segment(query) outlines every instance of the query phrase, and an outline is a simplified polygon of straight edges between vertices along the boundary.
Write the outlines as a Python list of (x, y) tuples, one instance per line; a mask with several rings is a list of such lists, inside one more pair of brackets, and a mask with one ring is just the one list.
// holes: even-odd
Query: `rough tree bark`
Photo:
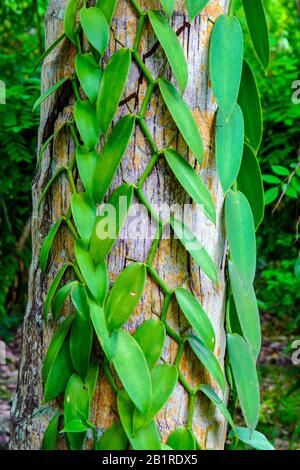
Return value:
[[(216, 108), (208, 78), (208, 46), (214, 20), (228, 8), (228, 0), (212, 0), (197, 19), (189, 26), (184, 0), (177, 0), (175, 13), (172, 21), (174, 29), (181, 31), (179, 37), (187, 57), (189, 69), (189, 82), (185, 97), (198, 123), (205, 144), (205, 159), (200, 173), (212, 194), (217, 210), (217, 227), (213, 226), (203, 214), (199, 213), (199, 231), (201, 240), (214, 260), (219, 270), (219, 284), (215, 287), (204, 273), (195, 266), (177, 240), (163, 240), (155, 260), (157, 270), (172, 287), (182, 283), (192, 289), (193, 293), (198, 297), (213, 323), (217, 336), (216, 355), (223, 365), (225, 346), (224, 320), (225, 298), (224, 254), (226, 250), (224, 238), (222, 214), (223, 194), (215, 171), (214, 144), (214, 119)], [(74, 150), (73, 141), (67, 132), (59, 135), (47, 149), (33, 183), (33, 210), (32, 221), (33, 255), (29, 283), (29, 299), (24, 323), (22, 356), (18, 388), (12, 408), (12, 432), (10, 445), (11, 449), (39, 449), (45, 428), (58, 403), (44, 405), (42, 397), (41, 372), (43, 359), (54, 330), (52, 323), (46, 327), (43, 320), (43, 302), (52, 279), (66, 257), (72, 256), (72, 245), (67, 231), (62, 229), (57, 237), (49, 270), (46, 276), (41, 274), (38, 258), (41, 244), (50, 226), (62, 213), (66, 213), (71, 199), (67, 180), (63, 177), (54, 185), (39, 214), (37, 209), (38, 199), (44, 187), (56, 169), (70, 158)], [(194, 420), (194, 430), (202, 446), (211, 449), (223, 449), (226, 431), (226, 420), (205, 397), (198, 395)], [(149, 199), (153, 204), (190, 202), (188, 198), (178, 185), (162, 159), (143, 186)], [(39, 147), (72, 113), (72, 91), (67, 85), (63, 90), (48, 99), (42, 106), (39, 134)], [(131, 182), (136, 182), (150, 158), (150, 150), (137, 127), (134, 136), (114, 183), (115, 187), (124, 179)], [(69, 42), (65, 40), (47, 59), (42, 70), (42, 89), (46, 89), (63, 76), (73, 70), (75, 50)], [(159, 428), (163, 438), (178, 426), (186, 424), (188, 399), (182, 387), (179, 383), (173, 396), (158, 417)], [(137, 260), (145, 260), (151, 243), (150, 240), (124, 240), (117, 243), (109, 259), (109, 274), (112, 282), (125, 265), (127, 257)], [(100, 374), (99, 383), (93, 404), (92, 419), (102, 431), (116, 419), (116, 401), (104, 375)], [(163, 145), (172, 135), (172, 121), (158, 93), (152, 99), (146, 118), (158, 146)], [(128, 324), (129, 331), (133, 331), (143, 320), (154, 316), (161, 311), (163, 297), (159, 289), (149, 277), (142, 301)], [(128, 1), (122, 0), (118, 5), (113, 27), (118, 40), (130, 47), (133, 43), (137, 25), (136, 15)], [(46, 40), (48, 46), (62, 32), (64, 11), (67, 0), (50, 0), (46, 18)], [(182, 364), (182, 370), (192, 385), (200, 381), (211, 384), (218, 391), (217, 386), (187, 349)], [(133, 110), (144, 94), (146, 87), (145, 80), (138, 86), (139, 72), (136, 66), (132, 66), (125, 97), (138, 92), (136, 100), (132, 99), (128, 104)], [(157, 75), (163, 69), (164, 57), (159, 47), (154, 54), (146, 59), (147, 66)], [(172, 303), (168, 317), (173, 328), (183, 331), (186, 324), (176, 305)], [(177, 348), (173, 340), (168, 339), (164, 351), (164, 359), (171, 364), (174, 360)], [(149, 52), (156, 40), (148, 27), (142, 43), (142, 54)], [(195, 165), (195, 160), (188, 152), (183, 140), (178, 135), (175, 146)], [(142, 6), (159, 8), (158, 0), (142, 0)], [(112, 37), (108, 56), (119, 46)], [(127, 110), (125, 105), (120, 107), (120, 115), (125, 114)], [(171, 73), (166, 69), (166, 77)]]

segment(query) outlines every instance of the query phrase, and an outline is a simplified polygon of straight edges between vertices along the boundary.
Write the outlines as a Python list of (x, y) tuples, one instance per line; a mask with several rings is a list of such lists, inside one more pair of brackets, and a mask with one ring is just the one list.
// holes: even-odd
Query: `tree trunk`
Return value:
[[(198, 269), (177, 240), (162, 239), (155, 260), (155, 266), (159, 273), (172, 288), (182, 284), (188, 287), (196, 295), (209, 316), (215, 329), (217, 341), (215, 353), (222, 365), (224, 360), (225, 346), (224, 318), (226, 289), (224, 271), (224, 261), (226, 253), (222, 215), (223, 193), (216, 174), (214, 152), (214, 119), (216, 108), (208, 78), (208, 44), (214, 21), (228, 6), (228, 0), (213, 0), (190, 26), (184, 0), (177, 0), (172, 26), (177, 31), (188, 61), (189, 71), (189, 83), (185, 94), (185, 98), (199, 126), (205, 146), (205, 158), (201, 170), (201, 176), (212, 193), (217, 212), (216, 227), (199, 211), (198, 235), (219, 269), (219, 282), (216, 287), (202, 271)], [(33, 255), (29, 283), (29, 299), (24, 323), (22, 356), (18, 388), (12, 408), (12, 432), (10, 445), (11, 449), (40, 449), (45, 428), (58, 403), (44, 404), (42, 396), (41, 373), (43, 360), (54, 330), (51, 321), (46, 327), (43, 318), (43, 302), (52, 280), (58, 269), (72, 251), (72, 242), (67, 231), (62, 227), (56, 240), (49, 271), (46, 276), (41, 273), (39, 265), (39, 253), (42, 242), (50, 227), (59, 216), (67, 212), (70, 201), (70, 192), (66, 178), (62, 177), (54, 185), (39, 213), (37, 208), (40, 195), (45, 186), (58, 167), (67, 162), (74, 151), (74, 144), (68, 132), (62, 132), (47, 149), (33, 183), (33, 210), (32, 221)], [(194, 431), (202, 447), (210, 449), (223, 449), (226, 433), (226, 420), (204, 396), (198, 393), (193, 425)], [(145, 183), (144, 190), (152, 204), (168, 204), (189, 202), (189, 198), (178, 185), (162, 158)], [(42, 105), (39, 135), (39, 146), (66, 120), (72, 115), (72, 89), (68, 85), (51, 97)], [(114, 182), (114, 188), (123, 181), (136, 182), (149, 161), (151, 151), (137, 126), (135, 133)], [(65, 75), (73, 71), (75, 51), (71, 43), (65, 39), (44, 62), (41, 87), (45, 90)], [(159, 414), (157, 420), (162, 439), (166, 440), (170, 432), (187, 422), (188, 396), (179, 383), (167, 405)], [(110, 255), (108, 264), (110, 277), (112, 282), (126, 264), (127, 258), (144, 261), (151, 245), (151, 240), (119, 240)], [(116, 400), (104, 375), (100, 373), (98, 386), (94, 399), (91, 418), (101, 432), (116, 419)], [(165, 145), (173, 133), (173, 123), (157, 91), (151, 101), (151, 106), (146, 115), (147, 122), (158, 147)], [(154, 316), (162, 309), (163, 295), (152, 279), (148, 278), (142, 301), (131, 318), (127, 328), (132, 332), (143, 321)], [(118, 5), (112, 26), (119, 41), (131, 48), (135, 36), (137, 23), (136, 14), (128, 1), (121, 0)], [(50, 44), (63, 32), (63, 17), (67, 0), (50, 0), (46, 18), (46, 45)], [(218, 392), (218, 387), (186, 348), (181, 369), (191, 384), (208, 383)], [(133, 63), (125, 95), (138, 96), (127, 103), (132, 110), (140, 103), (146, 89), (146, 81), (139, 83), (140, 72)], [(174, 301), (168, 313), (168, 320), (174, 329), (183, 332), (187, 324)], [(158, 48), (145, 62), (155, 76), (161, 73), (165, 60), (162, 50)], [(165, 347), (163, 360), (173, 364), (178, 346), (168, 337)], [(147, 26), (140, 52), (145, 54), (151, 50), (155, 42), (151, 29)], [(196, 167), (194, 158), (188, 154), (187, 148), (181, 137), (177, 135), (176, 148)], [(143, 0), (140, 5), (159, 9), (159, 1)], [(119, 46), (112, 37), (108, 57)], [(127, 105), (122, 105), (118, 115), (127, 114)]]

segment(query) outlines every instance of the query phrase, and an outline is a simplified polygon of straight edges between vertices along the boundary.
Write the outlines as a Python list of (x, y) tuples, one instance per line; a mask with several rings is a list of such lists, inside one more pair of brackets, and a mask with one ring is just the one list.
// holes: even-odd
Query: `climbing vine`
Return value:
[[(66, 224), (74, 239), (74, 256), (60, 268), (49, 289), (44, 309), (46, 323), (50, 318), (59, 324), (45, 357), (42, 374), (45, 403), (63, 395), (63, 411), (52, 418), (44, 435), (43, 449), (55, 449), (58, 432), (64, 434), (69, 449), (82, 449), (88, 431), (93, 433), (95, 450), (124, 450), (129, 446), (136, 450), (182, 449), (189, 450), (201, 449), (193, 430), (193, 419), (196, 395), (201, 393), (214, 403), (225, 416), (230, 426), (231, 447), (248, 446), (259, 449), (272, 448), (264, 436), (255, 430), (259, 414), (259, 391), (256, 362), (260, 349), (260, 333), (259, 314), (253, 286), (256, 264), (255, 231), (263, 218), (264, 206), (262, 180), (256, 155), (262, 137), (262, 114), (257, 86), (250, 65), (243, 57), (243, 34), (239, 21), (234, 15), (234, 0), (230, 2), (228, 16), (222, 14), (216, 21), (211, 38), (209, 64), (211, 84), (218, 106), (216, 122), (216, 155), (217, 171), (225, 196), (225, 221), (229, 250), (228, 273), (228, 294), (226, 314), (227, 342), (226, 373), (231, 393), (230, 413), (226, 406), (226, 377), (214, 354), (215, 332), (206, 312), (190, 291), (182, 287), (170, 289), (153, 266), (153, 261), (166, 225), (170, 225), (194, 261), (214, 283), (218, 282), (217, 268), (206, 250), (183, 222), (173, 217), (164, 221), (151, 205), (143, 191), (143, 185), (160, 158), (165, 159), (175, 177), (195, 203), (202, 206), (208, 219), (215, 224), (216, 214), (212, 197), (196, 171), (172, 146), (172, 141), (164, 148), (158, 148), (144, 118), (152, 96), (157, 88), (180, 133), (199, 164), (203, 161), (204, 148), (197, 124), (183, 97), (188, 80), (188, 69), (184, 53), (170, 22), (174, 7), (174, 0), (160, 0), (163, 11), (143, 10), (137, 0), (129, 0), (136, 12), (138, 25), (133, 48), (121, 47), (112, 55), (105, 68), (102, 59), (110, 41), (110, 27), (118, 0), (99, 0), (95, 6), (88, 6), (87, 1), (69, 0), (66, 8), (63, 33), (41, 57), (40, 62), (64, 39), (72, 41), (77, 52), (74, 75), (64, 77), (39, 98), (34, 109), (69, 80), (72, 84), (75, 100), (73, 118), (62, 125), (42, 146), (38, 159), (39, 164), (49, 143), (65, 127), (69, 128), (76, 147), (75, 153), (69, 164), (58, 169), (47, 185), (40, 198), (39, 209), (52, 184), (63, 172), (67, 176), (72, 194), (70, 208), (51, 228), (42, 245), (40, 255), (41, 270), (46, 274), (50, 251), (61, 224)], [(107, 200), (117, 212), (116, 233), (120, 233), (135, 194), (157, 224), (157, 232), (146, 261), (129, 263), (109, 290), (106, 260), (116, 240), (102, 235), (103, 215), (97, 215), (97, 208), (104, 200), (132, 137), (135, 126), (139, 126), (151, 149), (152, 159), (137, 183), (123, 182)], [(116, 394), (119, 420), (99, 437), (96, 426), (90, 420), (90, 408), (101, 366)], [(168, 401), (179, 380), (189, 396), (187, 427), (178, 428), (169, 435), (166, 445), (162, 443), (154, 418)], [(132, 336), (123, 328), (139, 302), (144, 291), (147, 272), (165, 294), (160, 320), (146, 320)], [(243, 0), (244, 9), (255, 52), (265, 70), (269, 61), (269, 42), (265, 16), (261, 0)], [(172, 70), (176, 86), (162, 77), (154, 77), (143, 61), (139, 51), (146, 21), (150, 24)], [(129, 113), (111, 127), (127, 82), (132, 60), (136, 63), (148, 84), (146, 94), (137, 114)], [(213, 378), (222, 397), (204, 383), (192, 388), (179, 368), (186, 343)], [(168, 323), (169, 304), (174, 297), (192, 329), (181, 336)], [(174, 365), (159, 362), (167, 335), (179, 344)], [(194, 19), (209, 2), (204, 0), (186, 0), (190, 20)], [(235, 427), (234, 410), (238, 399), (248, 428)], [(94, 332), (103, 352), (100, 360), (95, 360), (93, 354)], [(61, 317), (61, 311), (69, 296), (74, 307), (67, 317)], [(77, 167), (84, 190), (79, 191), (73, 177)], [(61, 285), (68, 270), (73, 272), (74, 280)], [(100, 135), (104, 144), (99, 155), (98, 148)], [(89, 46), (89, 51), (83, 51), (83, 37)], [(122, 196), (126, 201), (126, 207), (120, 206)]]

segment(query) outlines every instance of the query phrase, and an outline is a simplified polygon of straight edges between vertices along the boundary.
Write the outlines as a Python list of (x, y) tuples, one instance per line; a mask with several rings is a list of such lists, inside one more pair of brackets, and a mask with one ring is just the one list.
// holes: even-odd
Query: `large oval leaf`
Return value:
[(71, 208), (73, 217), (78, 231), (80, 236), (84, 241), (88, 242), (92, 234), (95, 224), (97, 215), (96, 214), (96, 207), (94, 203), (92, 198), (86, 193), (82, 192), (80, 193), (73, 194), (71, 201)]
[(245, 340), (237, 334), (232, 335), (228, 334), (227, 339), (227, 343), (229, 358), (239, 398), (245, 420), (251, 436), (258, 422), (260, 405), (259, 387), (254, 357), (252, 352)]
[(256, 53), (264, 69), (267, 69), (269, 64), (270, 58), (270, 46), (268, 28), (267, 24), (266, 17), (263, 5), (262, 0), (242, 0), (248, 27), (253, 45)]
[(107, 450), (111, 451), (118, 450), (126, 450), (128, 444), (128, 440), (126, 435), (121, 424), (122, 423), (113, 423), (101, 436), (97, 443), (96, 449), (104, 451)]
[(232, 184), (235, 182), (238, 175), (242, 159), (244, 144), (244, 123), (243, 114), (239, 105), (237, 103), (230, 117), (226, 120), (221, 109), (220, 108), (217, 114), (216, 131), (216, 151), (217, 171), (224, 192), (231, 188)]
[(84, 101), (80, 100), (76, 102), (74, 112), (75, 121), (82, 139), (84, 143), (88, 148), (90, 150), (94, 150), (98, 142), (100, 133), (99, 126), (97, 121), (95, 109), (89, 101)]
[(53, 362), (46, 379), (44, 389), (44, 401), (47, 402), (52, 400), (59, 396), (65, 389), (69, 379), (73, 372), (72, 362), (71, 361), (69, 349), (69, 342), (67, 339), (62, 346), (55, 359)]
[(113, 54), (104, 71), (97, 99), (96, 112), (101, 131), (105, 134), (107, 133), (108, 129), (112, 122), (119, 106), (119, 103), (124, 92), (125, 85), (128, 78), (131, 62), (131, 52), (129, 49), (123, 48)]
[(214, 206), (211, 195), (199, 176), (188, 162), (177, 152), (167, 148), (164, 153), (169, 166), (181, 185), (190, 196), (196, 204), (204, 206), (205, 215), (214, 223), (216, 222), (216, 215)]
[(253, 283), (256, 269), (256, 245), (254, 221), (250, 205), (243, 193), (236, 191), (237, 192), (229, 191), (226, 198), (225, 207), (225, 213), (226, 231), (229, 244), (230, 253), (230, 257), (236, 268), (243, 284), (248, 287)]
[(169, 437), (167, 441), (168, 446), (175, 450), (196, 450), (196, 444), (194, 436), (191, 430), (186, 428), (180, 427), (179, 427), (169, 435)]
[(160, 0), (161, 6), (162, 4), (163, 9), (170, 19), (173, 13), (174, 9), (175, 0)]
[(90, 312), (88, 298), (85, 288), (80, 284), (76, 283), (78, 284), (73, 288), (72, 287), (71, 296), (72, 302), (75, 308), (78, 313), (82, 318), (82, 319), (87, 321), (90, 320)]
[[(78, 375), (74, 374), (69, 379), (65, 392), (64, 403), (64, 423), (65, 427), (75, 420), (82, 420), (82, 418), (89, 419), (89, 411), (90, 401), (88, 389)], [(85, 436), (85, 432), (80, 433), (72, 432), (67, 433), (67, 441), (68, 441), (70, 450), (81, 450)]]
[(102, 71), (99, 65), (91, 52), (83, 54), (78, 54), (75, 60), (76, 72), (82, 88), (89, 99), (93, 103), (95, 103), (97, 98), (102, 75)]
[(57, 233), (60, 227), (63, 220), (61, 216), (54, 224), (51, 228), (43, 242), (40, 252), (40, 264), (42, 272), (44, 273), (46, 272), (47, 264), (49, 256), (50, 251)]
[(76, 44), (75, 32), (76, 28), (76, 20), (77, 12), (80, 0), (69, 0), (66, 9), (64, 19), (64, 28), (66, 36), (75, 44)]
[(75, 370), (81, 378), (83, 380), (85, 380), (88, 372), (93, 340), (93, 329), (91, 321), (85, 319), (77, 312), (73, 321), (71, 329), (70, 340), (70, 353), (73, 365)]
[(229, 118), (235, 107), (237, 101), (241, 79), (243, 59), (243, 34), (241, 26), (237, 18), (232, 16), (228, 17), (224, 15), (220, 15), (216, 22), (212, 33), (209, 56), (210, 66), (210, 75), (213, 92), (216, 98), (218, 105), (222, 110), (226, 120)]
[(166, 336), (166, 332), (164, 324), (160, 321), (152, 319), (144, 322), (139, 326), (134, 335), (135, 339), (141, 348), (143, 352), (148, 365), (150, 371), (154, 368), (162, 353), (165, 341)]
[(158, 39), (166, 55), (176, 80), (182, 93), (184, 92), (188, 82), (188, 70), (185, 56), (177, 36), (176, 34), (168, 22), (159, 12), (149, 10), (148, 15), (149, 19), (156, 36)]
[(115, 344), (115, 352), (113, 360), (113, 364), (120, 379), (127, 393), (134, 404), (142, 413), (146, 413), (152, 396), (152, 386), (150, 372), (144, 355), (139, 345), (131, 335), (125, 331), (120, 329), (114, 332)]
[(192, 327), (196, 332), (200, 338), (205, 344), (209, 350), (213, 352), (215, 347), (215, 335), (213, 327), (210, 320), (200, 304), (194, 296), (187, 289), (183, 288), (175, 288), (175, 295), (179, 305), (183, 313), (189, 322)]
[(194, 155), (201, 165), (203, 160), (204, 150), (202, 139), (199, 130), (192, 113), (183, 98), (172, 84), (166, 80), (162, 79), (158, 80), (160, 90), (166, 105), (183, 138)]
[(114, 177), (118, 167), (130, 142), (133, 132), (135, 123), (135, 119), (133, 115), (128, 115), (120, 119), (112, 131), (97, 163), (93, 180), (93, 191), (94, 197), (97, 202), (101, 202), (107, 191)]
[(87, 148), (79, 145), (76, 149), (76, 160), (77, 166), (81, 180), (84, 186), (87, 193), (91, 196), (93, 195), (92, 187), (93, 181), (93, 177), (99, 156), (96, 150), (89, 152)]
[(141, 263), (132, 263), (124, 270), (120, 274), (114, 284), (109, 294), (106, 305), (106, 315), (108, 328), (111, 332), (117, 329), (127, 321), (140, 300), (144, 290), (146, 281), (146, 266)]
[(118, 0), (98, 0), (96, 5), (104, 14), (106, 18), (109, 25), (110, 25), (111, 22), (114, 15), (115, 10), (117, 5)]
[(103, 55), (108, 45), (109, 41), (109, 28), (107, 20), (103, 12), (99, 8), (93, 7), (90, 8), (82, 7), (80, 11), (80, 22), (83, 30), (90, 44), (102, 55)]
[(186, 0), (187, 7), (189, 14), (189, 18), (192, 20), (202, 11), (209, 2), (209, 0)]

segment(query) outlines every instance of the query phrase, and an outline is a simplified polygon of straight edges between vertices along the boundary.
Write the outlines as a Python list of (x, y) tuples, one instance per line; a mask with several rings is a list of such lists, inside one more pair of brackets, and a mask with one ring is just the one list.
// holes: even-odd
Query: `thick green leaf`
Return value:
[(190, 21), (191, 20), (193, 20), (206, 6), (209, 2), (209, 0), (186, 0), (187, 7), (189, 14)]
[(82, 445), (81, 443), (80, 447), (73, 444), (73, 436), (72, 435), (74, 433), (78, 434), (82, 434), (86, 432), (89, 428), (88, 426), (79, 419), (75, 419), (71, 421), (62, 429), (61, 433), (70, 433), (71, 437), (69, 434), (68, 438), (69, 442), (72, 442), (72, 444), (70, 444), (70, 448), (73, 450), (81, 450)]
[(96, 449), (104, 451), (107, 450), (111, 451), (116, 450), (127, 450), (128, 440), (126, 435), (121, 424), (119, 423), (114, 423), (104, 432), (98, 441)]
[(163, 9), (169, 18), (171, 18), (173, 13), (174, 9), (175, 0), (160, 0), (160, 2), (162, 6)]
[(216, 222), (216, 217), (215, 208), (210, 193), (196, 172), (188, 162), (177, 152), (168, 148), (164, 153), (169, 166), (181, 185), (190, 196), (196, 204), (204, 206), (204, 211), (208, 218), (214, 223)]
[(73, 287), (74, 287), (79, 284), (78, 283), (77, 281), (71, 281), (58, 290), (58, 291), (54, 298), (51, 309), (52, 313), (53, 318), (55, 322), (58, 316), (58, 315), (62, 308), (68, 296), (71, 292)]
[(127, 322), (140, 300), (144, 290), (146, 281), (146, 266), (141, 263), (132, 263), (124, 270), (121, 273), (116, 280), (109, 294), (106, 304), (106, 315), (108, 328), (111, 332), (117, 329)]
[(182, 427), (178, 427), (177, 429), (170, 434), (167, 443), (172, 449), (177, 450), (196, 450), (196, 445), (194, 436), (191, 430)]
[(88, 372), (93, 340), (93, 328), (92, 324), (90, 320), (85, 320), (77, 311), (72, 324), (70, 338), (70, 353), (73, 365), (75, 370), (82, 379), (85, 380)]
[(201, 391), (203, 393), (213, 402), (225, 417), (233, 430), (235, 430), (236, 429), (234, 423), (230, 414), (225, 404), (220, 398), (214, 391), (213, 389), (206, 385), (201, 385), (199, 388)]
[[(241, 441), (247, 445), (257, 450), (269, 451), (274, 450), (275, 450), (273, 445), (268, 441), (265, 435), (257, 431), (254, 431), (252, 436), (250, 439), (250, 434), (248, 429), (247, 428), (237, 427), (236, 430), (237, 435), (240, 441)], [(233, 433), (228, 437), (233, 438), (235, 438), (234, 437)]]
[(101, 131), (106, 134), (114, 118), (120, 103), (128, 77), (131, 63), (131, 53), (130, 49), (123, 48), (114, 53), (109, 61), (104, 71), (97, 99), (96, 112)]
[[(65, 392), (64, 403), (64, 423), (65, 427), (63, 431), (68, 432), (67, 439), (70, 450), (81, 450), (85, 436), (85, 432), (87, 429), (79, 426), (75, 426), (74, 420), (82, 421), (83, 416), (85, 419), (89, 419), (90, 398), (88, 389), (84, 383), (78, 375), (74, 374), (69, 379)], [(72, 422), (74, 425), (72, 430)]]
[(194, 353), (202, 364), (206, 368), (213, 378), (219, 385), (223, 393), (225, 392), (226, 383), (224, 375), (219, 363), (217, 359), (201, 340), (201, 339), (194, 335), (190, 335), (188, 338), (188, 341)]
[(87, 193), (91, 196), (93, 195), (92, 185), (93, 183), (93, 177), (98, 159), (100, 158), (96, 150), (89, 152), (85, 146), (77, 146), (76, 153), (76, 161), (80, 177), (83, 184)]
[(166, 336), (166, 332), (164, 324), (158, 320), (152, 319), (144, 322), (139, 326), (134, 335), (135, 339), (141, 348), (143, 352), (147, 362), (150, 372), (154, 368), (157, 362), (161, 356), (164, 346)]
[(99, 374), (99, 366), (98, 362), (94, 362), (90, 364), (88, 371), (87, 377), (85, 381), (85, 385), (86, 385), (89, 391), (90, 401), (91, 401), (93, 397), (95, 392)]
[(236, 334), (232, 335), (228, 334), (227, 339), (227, 343), (229, 358), (239, 398), (241, 406), (246, 423), (251, 435), (255, 429), (258, 421), (260, 405), (259, 387), (255, 362), (253, 354), (247, 343), (243, 338)]
[(257, 358), (259, 354), (261, 345), (261, 336), (259, 312), (255, 292), (253, 286), (244, 286), (234, 265), (230, 260), (228, 265), (229, 271), (230, 281), (236, 308), (241, 328), (244, 336), (252, 349), (255, 358)]
[(75, 121), (82, 139), (85, 144), (89, 150), (94, 150), (94, 149), (98, 143), (100, 131), (96, 116), (96, 111), (92, 104), (88, 100), (84, 101), (80, 100), (76, 102), (74, 112)]
[(244, 123), (243, 114), (239, 105), (237, 103), (230, 117), (226, 120), (221, 109), (218, 109), (216, 127), (216, 151), (217, 171), (224, 192), (231, 188), (232, 184), (236, 181), (240, 168), (243, 154), (244, 142)]
[(108, 45), (109, 41), (109, 26), (106, 18), (103, 12), (99, 8), (95, 7), (88, 8), (84, 7), (80, 9), (80, 22), (85, 35), (92, 46), (102, 55), (103, 55)]
[(108, 202), (104, 205), (103, 214), (104, 215), (98, 216), (90, 242), (90, 252), (95, 264), (106, 258), (114, 245), (127, 217), (129, 209), (131, 205), (133, 197), (133, 186), (125, 183), (117, 188), (109, 198)]
[(76, 44), (75, 32), (76, 28), (76, 20), (77, 12), (79, 4), (79, 0), (69, 0), (69, 1), (66, 8), (64, 19), (64, 28), (66, 36), (75, 44)]
[(166, 80), (162, 79), (158, 80), (160, 90), (166, 105), (174, 121), (188, 146), (201, 165), (203, 160), (204, 150), (202, 139), (196, 122), (189, 108), (183, 98), (172, 84)]
[(102, 75), (102, 71), (99, 65), (91, 52), (83, 54), (78, 54), (75, 60), (76, 72), (82, 88), (89, 99), (93, 103), (95, 103), (97, 98)]
[(56, 444), (58, 432), (58, 429), (60, 414), (58, 413), (54, 415), (54, 416), (50, 421), (46, 429), (43, 437), (42, 448), (43, 450), (48, 451), (55, 450), (56, 448)]
[(213, 92), (219, 106), (223, 112), (225, 119), (228, 119), (233, 111), (237, 102), (241, 79), (244, 49), (243, 44), (243, 32), (239, 20), (233, 16), (228, 17), (224, 15), (220, 15), (216, 22), (212, 33), (209, 56), (210, 66), (210, 75)]
[(90, 309), (90, 314), (91, 318), (97, 337), (102, 348), (106, 356), (111, 363), (115, 352), (115, 340), (114, 336), (110, 336), (107, 328), (104, 309), (95, 302), (89, 299)]
[(70, 78), (69, 76), (63, 78), (49, 88), (44, 94), (40, 96), (34, 104), (32, 110), (33, 113), (37, 107), (41, 104), (52, 94), (57, 90), (66, 82), (71, 79)]
[(175, 295), (178, 303), (183, 313), (187, 319), (194, 330), (210, 351), (214, 352), (215, 344), (215, 335), (213, 327), (210, 320), (200, 304), (194, 296), (187, 289), (183, 288), (175, 288)]
[(202, 245), (194, 234), (190, 230), (187, 226), (182, 223), (182, 222), (172, 218), (170, 222), (175, 234), (185, 247), (192, 257), (195, 262), (208, 276), (213, 282), (217, 283), (218, 279), (217, 269), (214, 263), (204, 247)]
[(266, 191), (264, 196), (265, 200), (265, 206), (269, 205), (270, 204), (276, 200), (279, 194), (279, 189), (277, 186)]
[(61, 267), (54, 279), (51, 285), (46, 298), (44, 306), (44, 313), (45, 321), (47, 321), (52, 302), (57, 291), (59, 285), (67, 269), (68, 269), (70, 265), (71, 264), (67, 263)]
[(134, 404), (142, 413), (146, 413), (152, 396), (152, 386), (150, 372), (144, 355), (139, 345), (131, 335), (125, 331), (120, 329), (114, 332), (113, 336), (115, 340), (115, 352), (113, 360), (113, 364), (120, 379), (127, 393)]
[(237, 180), (239, 190), (245, 195), (248, 200), (252, 210), (255, 226), (257, 230), (264, 217), (264, 190), (262, 177), (259, 163), (253, 151), (249, 145), (245, 144), (243, 156), (240, 171)]
[(94, 175), (93, 184), (93, 192), (95, 200), (100, 203), (103, 199), (106, 193), (109, 188), (130, 141), (133, 133), (135, 122), (135, 118), (131, 115), (127, 115), (118, 121), (118, 122), (112, 131), (97, 163)]
[(118, 0), (98, 0), (97, 3), (97, 7), (101, 9), (105, 16), (109, 25), (110, 25), (117, 5)]
[(90, 318), (90, 312), (88, 299), (87, 294), (85, 289), (82, 285), (77, 283), (77, 284), (73, 289), (72, 287), (71, 296), (72, 302), (75, 308), (79, 314), (82, 318), (84, 320), (88, 321)]
[(175, 78), (182, 93), (184, 92), (188, 82), (188, 71), (186, 59), (183, 50), (176, 34), (168, 22), (159, 12), (150, 10), (148, 14), (149, 19), (156, 36), (165, 53)]
[(64, 391), (69, 379), (73, 372), (73, 369), (69, 351), (69, 342), (67, 339), (64, 343), (53, 362), (48, 374), (47, 377), (44, 388), (44, 401), (47, 402), (52, 400), (59, 396)]
[(40, 252), (40, 264), (42, 272), (45, 273), (46, 271), (49, 254), (54, 240), (63, 220), (61, 216), (54, 224), (51, 228), (43, 242)]
[(95, 266), (91, 257), (85, 246), (81, 240), (77, 240), (75, 246), (75, 255), (77, 263), (91, 293), (96, 300), (102, 305), (106, 296), (108, 285), (108, 277), (107, 272), (106, 265), (104, 261)]
[(226, 197), (225, 208), (225, 213), (226, 231), (229, 244), (230, 253), (230, 257), (238, 272), (241, 280), (244, 285), (248, 287), (253, 283), (256, 269), (256, 243), (254, 222), (251, 208), (247, 199), (242, 192), (234, 191), (229, 191)]
[(71, 208), (73, 217), (78, 231), (80, 236), (84, 241), (88, 242), (92, 234), (95, 224), (97, 215), (96, 214), (97, 209), (94, 203), (92, 198), (87, 193), (81, 192), (79, 193), (73, 194), (71, 202)]
[(254, 150), (257, 151), (261, 142), (263, 130), (263, 126), (262, 109), (258, 89), (253, 72), (248, 63), (244, 58), (241, 82), (238, 99), (238, 102), (243, 112), (245, 127), (245, 136)]
[(154, 421), (151, 421), (147, 426), (143, 428), (133, 435), (132, 424), (132, 419), (134, 410), (134, 406), (132, 402), (129, 398), (125, 390), (121, 390), (118, 394), (117, 402), (119, 415), (120, 415), (121, 423), (133, 449), (136, 450), (160, 450), (160, 441), (161, 439)]
[(266, 17), (263, 5), (262, 0), (242, 0), (243, 5), (248, 26), (253, 46), (258, 57), (264, 69), (267, 69), (269, 64), (270, 58), (270, 46), (268, 28), (267, 24)]

